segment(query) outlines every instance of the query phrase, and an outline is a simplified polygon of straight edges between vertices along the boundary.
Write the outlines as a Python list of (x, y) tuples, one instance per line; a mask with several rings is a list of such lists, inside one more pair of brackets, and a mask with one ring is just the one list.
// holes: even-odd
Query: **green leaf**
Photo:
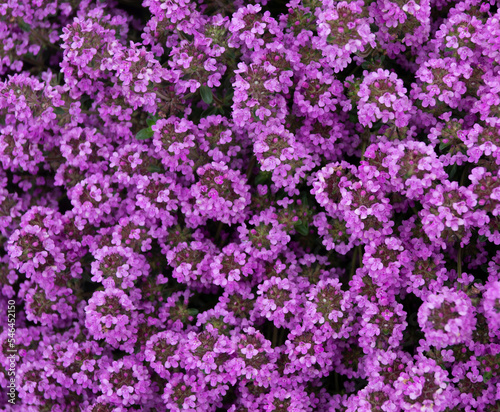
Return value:
[(228, 48), (226, 52), (226, 55), (230, 61), (234, 62), (236, 58), (236, 56), (235, 52), (232, 48)]
[(200, 312), (195, 308), (190, 308), (188, 309), (187, 310), (187, 311), (189, 315), (194, 317), (195, 316)]
[(162, 296), (164, 300), (168, 299), (174, 292), (171, 288), (169, 288), (165, 289), (162, 293)]
[(440, 362), (436, 362), (438, 366), (440, 366), (443, 370), (447, 371), (446, 365), (444, 363)]
[(200, 117), (204, 118), (205, 117), (215, 114), (216, 110), (216, 108), (214, 107), (209, 107), (209, 108), (205, 110), (201, 113)]
[(151, 116), (146, 119), (146, 122), (148, 126), (152, 126), (152, 125), (156, 124), (156, 123), (159, 118), (158, 116)]
[(492, 372), (490, 371), (488, 372), (487, 372), (483, 375), (483, 379), (484, 383), (487, 383), (493, 376)]
[(213, 101), (213, 96), (211, 88), (205, 85), (202, 85), (200, 88), (200, 94), (203, 101), (207, 104), (211, 104)]
[(255, 180), (255, 184), (262, 184), (266, 182), (271, 176), (271, 172), (261, 172), (256, 176)]
[(382, 125), (383, 124), (381, 120), (377, 120), (373, 125), (372, 130), (375, 131), (379, 130)]
[(142, 129), (136, 134), (136, 138), (139, 140), (144, 140), (148, 139), (152, 137), (154, 133), (150, 126), (147, 128)]
[(450, 179), (453, 178), (456, 173), (458, 168), (456, 164), (453, 164), (450, 169), (449, 174), (448, 172)]
[(308, 224), (304, 224), (301, 220), (297, 220), (299, 221), (295, 222), (294, 227), (297, 232), (303, 236), (307, 236), (309, 233), (309, 229)]
[(232, 89), (228, 91), (224, 97), (223, 101), (225, 105), (229, 105), (232, 101), (234, 94), (234, 90)]
[(307, 207), (309, 204), (308, 200), (306, 195), (305, 194), (301, 197), (302, 205)]
[(20, 29), (26, 32), (31, 32), (31, 26), (23, 21), (19, 21), (18, 24)]
[(443, 142), (439, 144), (439, 150), (442, 151), (443, 151), (451, 145), (451, 143), (445, 143)]
[(65, 113), (65, 110), (61, 107), (55, 107), (54, 109), (54, 113), (58, 115), (61, 115)]
[(155, 172), (159, 173), (164, 172), (164, 171), (165, 170), (160, 167), (155, 165), (151, 165), (148, 167), (148, 171), (153, 173)]
[(257, 107), (254, 107), (251, 111), (253, 119), (258, 122), (260, 120), (258, 116), (256, 114)]

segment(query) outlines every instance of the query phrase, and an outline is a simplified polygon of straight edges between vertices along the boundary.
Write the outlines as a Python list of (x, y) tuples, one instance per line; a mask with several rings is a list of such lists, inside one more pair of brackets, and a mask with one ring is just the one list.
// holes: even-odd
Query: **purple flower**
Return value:
[(96, 339), (103, 339), (113, 347), (126, 347), (128, 341), (136, 340), (135, 334), (137, 331), (137, 315), (136, 308), (132, 299), (137, 299), (140, 294), (138, 290), (134, 289), (130, 290), (129, 295), (119, 289), (109, 288), (104, 291), (96, 291), (89, 300), (88, 304), (85, 308), (85, 325), (88, 329), (90, 334)]
[(452, 405), (453, 397), (456, 396), (456, 392), (451, 386), (446, 372), (431, 359), (421, 356), (417, 356), (415, 361), (407, 363), (405, 370), (394, 383), (396, 391), (394, 395), (398, 398), (400, 407), (410, 411), (422, 410), (424, 408), (433, 408), (438, 411), (444, 411), (448, 406)]
[(500, 334), (500, 281), (492, 281), (485, 284), (482, 304), (485, 316), (488, 321), (488, 326), (490, 331), (490, 335), (497, 336)]
[(109, 401), (123, 406), (136, 405), (140, 405), (146, 402), (152, 396), (150, 376), (146, 368), (132, 355), (116, 361), (101, 360), (98, 376), (99, 384), (99, 388), (105, 398)]
[(447, 287), (443, 287), (437, 294), (429, 294), (420, 308), (418, 314), (418, 322), (424, 333), (427, 341), (431, 345), (440, 348), (460, 343), (466, 343), (470, 341), (476, 324), (475, 311), (470, 300), (464, 292), (460, 291), (455, 291)]
[(119, 246), (110, 247), (105, 246), (92, 252), (95, 260), (91, 265), (91, 272), (93, 276), (91, 279), (94, 282), (100, 282), (108, 289), (118, 288), (126, 289), (134, 286), (134, 281), (139, 277), (148, 275), (150, 267), (143, 255), (138, 254), (131, 249)]

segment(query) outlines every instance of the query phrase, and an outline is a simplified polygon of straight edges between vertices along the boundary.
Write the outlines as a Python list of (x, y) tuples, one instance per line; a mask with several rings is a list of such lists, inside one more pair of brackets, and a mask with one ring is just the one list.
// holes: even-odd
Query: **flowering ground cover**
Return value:
[(4, 0), (0, 5), (0, 304), (0, 407), (6, 411), (98, 412), (151, 411), (331, 411), (500, 412), (500, 14), (497, 1), (397, 0), (297, 0), (283, 1), (169, 0), (119, 1)]

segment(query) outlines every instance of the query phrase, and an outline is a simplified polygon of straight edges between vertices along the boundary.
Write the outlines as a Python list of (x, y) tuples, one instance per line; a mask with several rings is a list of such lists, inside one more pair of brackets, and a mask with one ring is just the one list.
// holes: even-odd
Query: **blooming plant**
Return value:
[(15, 310), (15, 331), (6, 316), (0, 316), (0, 402), (2, 410), (26, 412), (101, 411), (340, 411), (481, 412), (500, 411), (500, 10), (496, 0), (354, 0), (142, 0), (142, 4), (123, 0), (9, 0), (0, 3), (0, 307), (3, 314)]

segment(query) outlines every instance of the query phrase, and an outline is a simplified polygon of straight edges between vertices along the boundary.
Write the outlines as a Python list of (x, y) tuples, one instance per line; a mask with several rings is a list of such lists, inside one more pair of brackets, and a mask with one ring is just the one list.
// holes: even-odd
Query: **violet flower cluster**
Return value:
[[(4, 315), (14, 299), (16, 308), (15, 405), (4, 389), (0, 394), (2, 410), (27, 412), (100, 411), (334, 411), (487, 412), (500, 410), (500, 11), (496, 0), (352, 0), (229, 1), (225, 0), (143, 0), (142, 5), (120, 0), (95, 1), (23, 0), (0, 3), (0, 307)], [(7, 389), (11, 362), (7, 316), (0, 316), (0, 385)]]

